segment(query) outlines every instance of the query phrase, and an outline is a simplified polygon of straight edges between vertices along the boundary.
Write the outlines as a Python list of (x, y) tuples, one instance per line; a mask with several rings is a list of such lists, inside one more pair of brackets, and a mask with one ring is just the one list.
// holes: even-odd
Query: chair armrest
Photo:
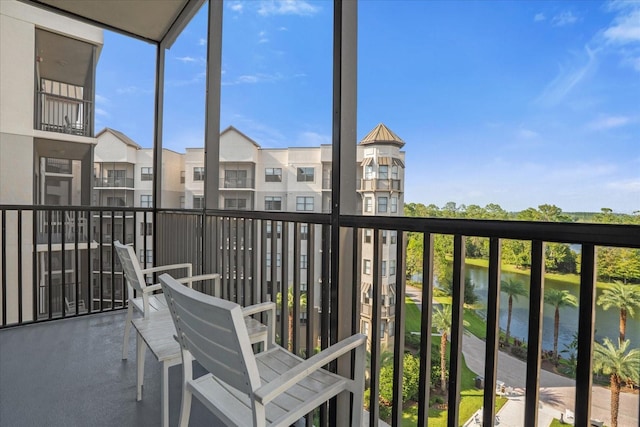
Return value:
[(148, 293), (160, 290), (162, 290), (161, 285), (162, 284), (153, 284), (155, 285), (151, 285), (145, 286), (144, 290), (143, 288), (143, 293)]
[(242, 308), (243, 314), (245, 316), (247, 316), (263, 312), (269, 310), (271, 310), (274, 315), (276, 306), (274, 302), (266, 302), (260, 303)]
[(162, 271), (177, 269), (183, 268), (187, 268), (190, 276), (190, 273), (192, 268), (192, 264), (190, 263), (183, 263), (179, 264), (166, 265), (155, 267), (151, 267), (146, 269), (142, 269), (141, 271), (144, 275), (145, 274)]
[(192, 282), (197, 281), (212, 280), (216, 280), (215, 285), (214, 293), (219, 295), (220, 289), (219, 289), (221, 275), (217, 273), (213, 273), (211, 274), (207, 274), (187, 277), (176, 279), (176, 281), (183, 284), (187, 284), (189, 288), (192, 288)]
[(362, 334), (356, 334), (337, 343), (329, 347), (299, 364), (288, 371), (273, 381), (255, 390), (254, 395), (257, 401), (262, 404), (266, 404), (278, 396), (285, 390), (296, 384), (303, 378), (326, 365), (330, 362), (360, 346), (366, 346), (366, 336)]

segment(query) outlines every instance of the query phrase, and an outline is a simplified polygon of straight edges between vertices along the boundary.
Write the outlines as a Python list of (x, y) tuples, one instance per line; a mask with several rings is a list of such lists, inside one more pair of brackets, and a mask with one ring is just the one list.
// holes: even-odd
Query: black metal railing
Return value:
[[(349, 324), (352, 332), (359, 332), (364, 317), (369, 323), (369, 398), (370, 425), (376, 426), (380, 417), (380, 368), (386, 346), (393, 354), (393, 402), (402, 402), (403, 356), (405, 352), (405, 274), (395, 274), (394, 301), (381, 290), (389, 284), (382, 273), (382, 262), (394, 257), (399, 271), (404, 271), (407, 233), (417, 233), (423, 237), (422, 301), (432, 301), (434, 285), (434, 236), (447, 235), (453, 240), (452, 263), (452, 313), (450, 337), (447, 426), (458, 426), (464, 422), (458, 403), (461, 392), (463, 310), (465, 278), (465, 240), (472, 237), (489, 238), (488, 281), (483, 407), (483, 425), (493, 425), (495, 414), (499, 326), (498, 318), (501, 275), (501, 243), (505, 240), (524, 240), (531, 244), (530, 316), (527, 340), (524, 426), (537, 426), (542, 333), (542, 309), (544, 290), (544, 248), (547, 243), (559, 242), (580, 245), (579, 314), (575, 417), (576, 425), (587, 425), (590, 421), (596, 266), (596, 246), (640, 248), (640, 227), (596, 224), (580, 224), (361, 216), (340, 216), (342, 245), (331, 241), (330, 215), (241, 211), (161, 210), (62, 207), (0, 206), (2, 226), (2, 327), (120, 308), (124, 306), (124, 285), (116, 273), (115, 253), (110, 244), (94, 240), (104, 235), (106, 227), (121, 233), (120, 239), (130, 234), (138, 236), (137, 224), (154, 222), (153, 248), (148, 247), (144, 235), (135, 250), (153, 250), (152, 262), (156, 265), (191, 261), (195, 274), (220, 272), (222, 276), (222, 297), (247, 305), (268, 300), (276, 300), (278, 308), (277, 335), (280, 343), (305, 357), (337, 340), (341, 324)], [(63, 243), (60, 255), (50, 238), (43, 246), (36, 239), (39, 216), (53, 216), (54, 212), (74, 212), (73, 219), (85, 217), (94, 238), (82, 244), (77, 231), (72, 243)], [(432, 305), (423, 303), (419, 336), (420, 377), (417, 404), (418, 425), (426, 425), (430, 399), (431, 381)], [(63, 271), (58, 289), (52, 282), (54, 259), (58, 256), (74, 258), (72, 271)], [(362, 262), (364, 256), (371, 258), (371, 294), (363, 305)], [(70, 314), (59, 302), (61, 313), (56, 312), (56, 301), (66, 299), (92, 301), (83, 313), (78, 303)], [(354, 280), (346, 284), (330, 283), (332, 267), (350, 271)], [(392, 405), (389, 422), (394, 426), (402, 424), (403, 404)], [(330, 254), (336, 250), (347, 265), (330, 266)], [(133, 216), (132, 229), (116, 227), (118, 219)], [(337, 300), (344, 290), (350, 296), (350, 309), (345, 309)], [(385, 316), (394, 316), (393, 330), (384, 330), (378, 326), (388, 320)], [(94, 272), (94, 261), (111, 269)], [(44, 303), (46, 316), (40, 316), (37, 310)], [(38, 294), (43, 279), (46, 294)], [(397, 239), (385, 239), (391, 232)], [(60, 266), (69, 265), (62, 258)]]
[(36, 95), (37, 99), (37, 105), (35, 121), (35, 126), (38, 130), (84, 136), (93, 136), (93, 104), (91, 101), (49, 93), (44, 91), (37, 91)]
[(103, 177), (101, 178), (94, 178), (94, 187), (101, 188), (105, 187), (122, 188), (120, 187), (129, 188), (134, 188), (134, 178), (116, 177)]
[(229, 189), (255, 189), (255, 179), (246, 177), (242, 178), (232, 178), (220, 177), (220, 181), (222, 184), (222, 188)]

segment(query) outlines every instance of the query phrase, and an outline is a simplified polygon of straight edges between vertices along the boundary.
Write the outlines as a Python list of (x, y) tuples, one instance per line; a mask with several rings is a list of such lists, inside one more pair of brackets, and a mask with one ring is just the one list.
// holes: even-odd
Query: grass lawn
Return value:
[[(459, 419), (460, 425), (467, 421), (483, 404), (483, 390), (476, 389), (474, 382), (476, 375), (467, 367), (463, 357), (462, 366), (462, 373), (461, 396), (459, 411), (460, 416)], [(428, 425), (437, 427), (441, 426), (443, 427), (447, 425), (447, 416), (448, 412), (445, 410), (439, 410), (431, 408), (429, 411), (429, 416)], [(416, 426), (418, 419), (417, 414), (418, 404), (405, 407), (403, 414), (403, 426)], [(506, 403), (507, 399), (498, 397), (496, 399), (496, 413)]]
[[(479, 390), (475, 388), (475, 378), (477, 374), (471, 371), (467, 366), (463, 356), (462, 365), (462, 374), (460, 412), (460, 421), (463, 422), (470, 418), (483, 404), (483, 390)], [(410, 298), (406, 298), (405, 312), (405, 331), (419, 331), (421, 312), (415, 304)], [(464, 317), (468, 324), (466, 329), (480, 337), (484, 338), (486, 330), (486, 323), (470, 309), (465, 309)], [(429, 426), (446, 426), (447, 410), (429, 409)], [(405, 407), (403, 413), (403, 425), (411, 426), (415, 426), (417, 422), (417, 404)], [(496, 398), (496, 411), (505, 404), (507, 399), (501, 398)], [(439, 347), (439, 340), (436, 340), (431, 343), (437, 350)]]

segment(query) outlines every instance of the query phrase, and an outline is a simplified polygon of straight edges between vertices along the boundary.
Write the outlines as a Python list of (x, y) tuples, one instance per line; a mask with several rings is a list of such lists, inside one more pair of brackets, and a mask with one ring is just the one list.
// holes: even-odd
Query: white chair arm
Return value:
[(149, 285), (145, 287), (142, 291), (144, 292), (142, 293), (150, 293), (155, 291), (162, 290), (161, 285), (162, 284), (155, 284), (153, 285)]
[(270, 310), (272, 311), (272, 315), (275, 314), (275, 310), (276, 306), (274, 302), (263, 302), (265, 303), (260, 303), (242, 308), (243, 314), (244, 316), (248, 316)]
[(268, 403), (287, 389), (294, 385), (302, 379), (310, 374), (326, 365), (330, 362), (360, 346), (366, 346), (366, 335), (360, 334), (356, 334), (337, 343), (329, 347), (299, 364), (282, 375), (275, 380), (255, 390), (254, 395), (257, 401), (263, 405)]
[(177, 269), (185, 268), (189, 269), (189, 273), (190, 272), (192, 268), (192, 264), (190, 263), (183, 263), (179, 264), (166, 265), (155, 267), (151, 267), (146, 269), (142, 269), (141, 271), (144, 275), (145, 274), (162, 271)]
[[(192, 283), (195, 281), (216, 280), (215, 288), (218, 288), (219, 286), (221, 276), (217, 272), (212, 274), (207, 274), (195, 276), (186, 277), (178, 279), (176, 281), (183, 284), (187, 284), (189, 288), (192, 288)], [(215, 289), (213, 293), (219, 293), (220, 289)]]

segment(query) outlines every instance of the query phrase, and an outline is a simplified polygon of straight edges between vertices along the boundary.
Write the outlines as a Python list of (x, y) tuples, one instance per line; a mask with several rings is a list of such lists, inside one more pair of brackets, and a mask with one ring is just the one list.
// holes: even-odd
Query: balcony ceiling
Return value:
[(205, 0), (90, 0), (22, 0), (27, 3), (83, 20), (83, 21), (145, 40), (159, 43), (164, 40), (170, 44), (203, 4)]
[(40, 76), (54, 81), (67, 83), (81, 87), (86, 84), (88, 74), (93, 66), (93, 46), (87, 43), (83, 42), (46, 31), (38, 30), (36, 34), (37, 55), (42, 59), (39, 65)]

